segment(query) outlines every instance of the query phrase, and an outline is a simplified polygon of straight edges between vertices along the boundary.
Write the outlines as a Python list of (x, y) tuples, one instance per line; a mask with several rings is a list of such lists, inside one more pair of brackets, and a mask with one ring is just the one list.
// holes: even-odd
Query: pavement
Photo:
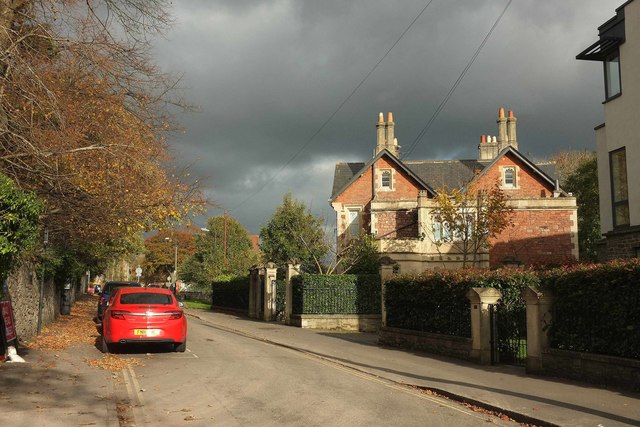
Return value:
[(90, 366), (85, 361), (99, 359), (103, 356), (97, 348), (84, 344), (77, 344), (63, 350), (37, 350), (20, 347), (18, 353), (27, 363), (13, 363), (9, 362), (0, 364), (0, 427), (48, 427), (71, 426), (97, 426), (116, 427), (120, 425), (117, 414), (123, 410), (118, 406), (123, 404), (119, 399), (127, 397), (126, 390), (122, 384), (121, 375)]
[[(188, 309), (187, 314), (219, 329), (316, 357), (362, 372), (396, 382), (424, 388), (456, 400), (499, 411), (521, 422), (543, 426), (640, 426), (640, 394), (599, 387), (561, 379), (526, 375), (523, 368), (503, 366), (479, 366), (460, 360), (440, 357), (418, 352), (379, 346), (377, 334), (302, 329), (273, 322), (261, 322), (231, 314)], [(120, 426), (118, 415), (126, 417), (128, 400), (126, 369), (120, 375), (90, 366), (85, 361), (103, 357), (98, 348), (84, 344), (57, 351), (44, 351), (21, 348), (18, 352), (28, 363), (0, 363), (0, 426), (22, 427), (43, 426)]]

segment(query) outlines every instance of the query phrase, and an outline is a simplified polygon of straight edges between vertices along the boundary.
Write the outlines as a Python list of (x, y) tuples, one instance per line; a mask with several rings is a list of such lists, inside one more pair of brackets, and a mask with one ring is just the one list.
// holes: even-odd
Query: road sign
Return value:
[(138, 266), (135, 271), (137, 277), (141, 277), (142, 273), (142, 270), (140, 266)]

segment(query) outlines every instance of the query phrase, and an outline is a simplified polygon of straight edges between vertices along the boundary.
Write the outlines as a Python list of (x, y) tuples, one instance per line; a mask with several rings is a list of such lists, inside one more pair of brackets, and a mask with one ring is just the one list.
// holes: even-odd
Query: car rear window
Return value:
[(154, 304), (167, 305), (172, 304), (172, 299), (171, 295), (166, 294), (154, 293), (128, 293), (120, 295), (120, 304)]
[(104, 288), (104, 292), (106, 293), (110, 293), (116, 289), (124, 287), (141, 287), (141, 285), (137, 283), (107, 283)]

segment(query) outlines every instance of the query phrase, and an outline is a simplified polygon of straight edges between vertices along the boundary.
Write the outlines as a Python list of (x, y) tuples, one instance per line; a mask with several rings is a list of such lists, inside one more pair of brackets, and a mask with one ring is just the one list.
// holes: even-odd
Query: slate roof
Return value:
[(337, 196), (340, 191), (344, 188), (354, 176), (358, 174), (358, 172), (364, 169), (366, 163), (362, 162), (347, 163), (343, 162), (338, 162), (340, 163), (336, 163), (334, 175), (333, 186), (331, 195), (331, 199)]
[(460, 188), (472, 180), (476, 174), (484, 169), (490, 162), (486, 161), (482, 162), (475, 160), (408, 160), (403, 163), (419, 177), (433, 188), (438, 189), (445, 187), (449, 189), (454, 188)]
[[(404, 160), (402, 164), (425, 183), (434, 189), (443, 188), (460, 188), (471, 181), (477, 174), (481, 172), (494, 161), (464, 160)], [(332, 191), (331, 200), (338, 196), (348, 183), (367, 168), (370, 164), (362, 162), (341, 162), (336, 164)], [(551, 162), (530, 162), (550, 178), (555, 181), (557, 173), (555, 164)]]

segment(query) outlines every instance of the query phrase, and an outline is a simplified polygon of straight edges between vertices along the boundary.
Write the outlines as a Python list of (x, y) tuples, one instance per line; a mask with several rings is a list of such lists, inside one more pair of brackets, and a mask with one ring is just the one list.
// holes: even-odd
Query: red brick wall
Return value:
[(485, 172), (478, 182), (480, 186), (492, 187), (497, 179), (501, 184), (502, 178), (501, 167), (510, 166), (518, 166), (518, 173), (516, 178), (517, 188), (513, 189), (505, 189), (503, 190), (507, 196), (520, 198), (527, 197), (552, 197), (554, 188), (551, 184), (541, 182), (539, 176), (530, 169), (522, 162), (514, 156), (508, 154), (500, 158), (490, 169)]
[[(366, 230), (370, 229), (370, 206), (373, 196), (372, 189), (379, 184), (377, 181), (378, 177), (374, 178), (372, 168), (369, 168), (339, 195), (335, 198), (335, 202), (351, 205), (363, 206), (361, 224)], [(382, 157), (374, 163), (374, 169), (393, 169), (392, 184), (393, 191), (377, 191), (375, 200), (384, 201), (417, 200), (420, 189), (414, 179), (403, 171), (398, 169), (395, 164)], [(378, 235), (394, 232), (387, 237), (417, 237), (417, 224), (401, 230), (396, 233), (393, 231), (417, 221), (415, 211), (402, 211), (395, 213), (389, 213), (378, 215)], [(346, 219), (345, 215), (341, 214), (341, 223), (345, 223)], [(340, 236), (345, 232), (344, 228), (337, 230)], [(382, 230), (380, 221), (381, 217), (384, 224)]]
[(515, 225), (506, 229), (490, 242), (492, 246), (490, 250), (490, 263), (492, 267), (504, 264), (505, 257), (516, 260), (526, 265), (537, 265), (546, 264), (557, 265), (574, 260), (572, 253), (573, 247), (571, 240), (571, 231), (573, 224), (571, 217), (573, 210), (532, 210), (530, 211), (514, 211), (513, 221)]
[[(377, 191), (376, 196), (376, 200), (384, 201), (409, 200), (417, 200), (419, 188), (415, 180), (403, 171), (398, 169), (384, 157), (382, 157), (374, 164), (375, 170), (386, 169), (393, 169), (394, 171), (392, 175), (392, 191)], [(375, 188), (379, 188), (380, 183), (378, 181), (380, 178), (379, 174), (375, 174), (377, 175), (374, 179), (374, 184)]]
[(416, 238), (418, 235), (417, 212), (414, 208), (411, 210), (403, 210), (392, 212), (384, 212), (376, 215), (377, 221), (377, 237), (386, 239), (401, 238)]

